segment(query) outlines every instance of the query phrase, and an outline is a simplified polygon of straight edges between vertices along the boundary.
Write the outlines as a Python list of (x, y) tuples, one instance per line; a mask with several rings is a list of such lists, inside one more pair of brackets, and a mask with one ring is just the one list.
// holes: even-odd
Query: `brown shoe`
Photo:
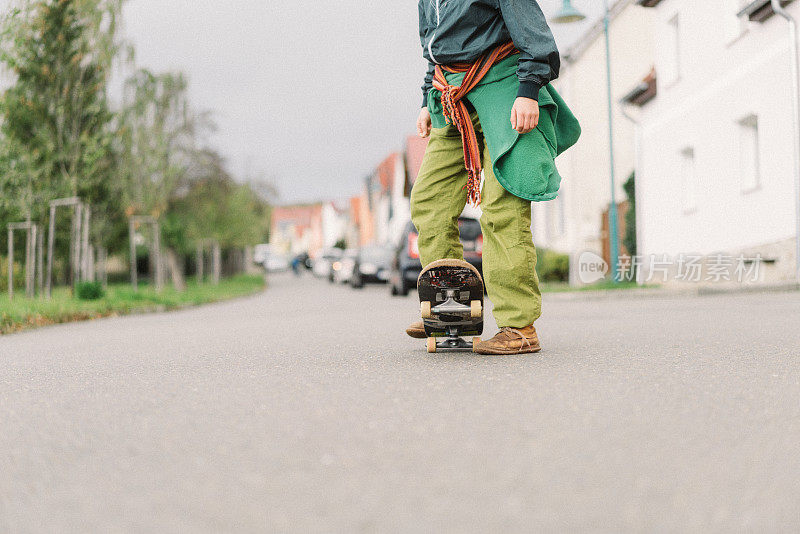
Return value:
[(408, 326), (406, 330), (407, 335), (413, 338), (420, 339), (425, 339), (427, 336), (424, 328), (423, 321), (417, 321)]
[(520, 329), (507, 327), (501, 328), (500, 332), (491, 339), (486, 341), (482, 341), (475, 346), (474, 351), (479, 354), (492, 355), (508, 355), (528, 353), (535, 353), (541, 351), (537, 333), (533, 324), (528, 326)]

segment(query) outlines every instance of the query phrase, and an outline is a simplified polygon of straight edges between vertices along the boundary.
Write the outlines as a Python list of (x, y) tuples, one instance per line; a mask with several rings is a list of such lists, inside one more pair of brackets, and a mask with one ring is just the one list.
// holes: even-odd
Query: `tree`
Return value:
[(203, 122), (203, 117), (193, 114), (188, 104), (186, 92), (187, 82), (181, 73), (154, 74), (145, 69), (140, 69), (126, 81), (124, 107), (121, 114), (119, 132), (123, 147), (124, 197), (127, 211), (159, 217), (165, 212), (170, 200), (187, 175), (195, 148), (195, 136)]
[(122, 0), (32, 0), (15, 9), (3, 20), (0, 35), (0, 61), (15, 76), (15, 83), (0, 96), (2, 145), (0, 152), (0, 188), (6, 201), (0, 208), (0, 221), (15, 212), (42, 225), (47, 214), (47, 201), (60, 196), (78, 196), (99, 208), (98, 213), (105, 213), (112, 204), (113, 193), (109, 176), (113, 160), (111, 120), (113, 116), (107, 103), (106, 90), (113, 59), (118, 50), (117, 23)]
[(113, 132), (110, 127), (112, 115), (107, 102), (106, 89), (113, 59), (118, 49), (116, 38), (116, 22), (122, 3), (118, 0), (41, 0), (28, 3), (25, 8), (16, 10), (4, 23), (2, 61), (16, 75), (16, 82), (3, 94), (2, 105), (4, 117), (2, 131), (7, 139), (25, 149), (30, 156), (31, 165), (39, 169), (38, 185), (52, 194), (67, 196), (81, 196), (92, 202), (105, 192), (99, 185), (107, 179), (112, 157), (111, 149)]
[(242, 248), (262, 242), (267, 232), (269, 208), (267, 202), (248, 184), (237, 183), (228, 172), (220, 155), (213, 150), (207, 149), (199, 154), (193, 179), (186, 193), (174, 203), (174, 209), (186, 223), (185, 235), (189, 243), (204, 239), (212, 239), (219, 242), (223, 248)]
[(623, 186), (628, 199), (628, 210), (625, 216), (626, 230), (623, 239), (623, 244), (630, 256), (637, 256), (636, 218), (635, 189), (635, 172), (628, 179)]
[[(187, 187), (198, 159), (197, 141), (201, 134), (212, 129), (213, 125), (207, 113), (195, 113), (188, 104), (186, 78), (180, 73), (155, 74), (145, 69), (139, 69), (126, 81), (124, 107), (120, 116), (119, 138), (122, 145), (122, 177), (125, 210), (128, 215), (149, 215), (168, 230), (164, 241), (174, 285), (180, 289), (184, 287), (182, 264), (179, 260), (181, 246), (177, 222), (168, 216), (169, 207), (180, 191)], [(157, 264), (160, 252), (155, 250)]]

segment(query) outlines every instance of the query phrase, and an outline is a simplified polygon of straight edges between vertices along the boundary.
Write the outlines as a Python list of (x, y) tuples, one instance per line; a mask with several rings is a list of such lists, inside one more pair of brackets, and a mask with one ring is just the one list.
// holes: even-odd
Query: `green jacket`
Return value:
[(537, 99), (540, 88), (559, 77), (560, 56), (553, 36), (537, 0), (419, 0), (419, 30), (424, 57), (430, 62), (422, 89), (425, 94), (430, 90), (435, 64), (472, 63), (485, 53), (511, 40), (520, 51), (518, 76), (520, 81), (517, 96)]
[[(581, 133), (580, 124), (551, 84), (542, 87), (539, 94), (540, 120), (537, 128), (523, 136), (512, 128), (510, 123), (511, 111), (517, 95), (520, 83), (516, 75), (520, 59), (519, 55), (512, 55), (494, 66), (482, 81), (465, 97), (476, 110), (490, 154), (494, 172), (501, 185), (512, 194), (531, 201), (546, 201), (556, 198), (560, 186), (561, 178), (556, 168), (554, 158), (576, 143)], [(433, 127), (442, 129), (446, 124), (441, 105), (441, 93), (433, 87), (428, 93), (428, 107), (431, 114)], [(450, 85), (460, 86), (465, 73), (444, 73)]]

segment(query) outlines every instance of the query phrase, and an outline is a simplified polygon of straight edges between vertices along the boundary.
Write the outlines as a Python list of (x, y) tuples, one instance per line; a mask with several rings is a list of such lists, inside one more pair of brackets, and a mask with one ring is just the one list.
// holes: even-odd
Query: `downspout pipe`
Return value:
[(793, 140), (795, 200), (796, 213), (795, 260), (795, 280), (800, 283), (800, 52), (797, 39), (797, 22), (783, 7), (780, 0), (771, 0), (771, 4), (775, 13), (783, 18), (788, 22), (791, 48), (792, 100)]

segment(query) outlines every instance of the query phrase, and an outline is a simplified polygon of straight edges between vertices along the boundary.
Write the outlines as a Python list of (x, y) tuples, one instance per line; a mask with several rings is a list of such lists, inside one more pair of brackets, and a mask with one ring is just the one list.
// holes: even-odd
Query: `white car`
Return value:
[(286, 271), (290, 268), (289, 262), (287, 257), (281, 254), (268, 254), (262, 264), (268, 273), (273, 273)]
[(335, 248), (323, 250), (314, 261), (312, 271), (314, 275), (323, 278), (328, 278), (331, 274), (333, 263), (341, 258), (343, 253), (341, 249)]
[(351, 281), (356, 263), (356, 259), (358, 255), (358, 249), (346, 249), (343, 254), (341, 259), (334, 262), (332, 266), (332, 281), (339, 283), (348, 283)]
[(272, 246), (269, 244), (259, 244), (254, 247), (253, 254), (253, 261), (257, 264), (264, 265), (268, 257), (272, 252)]

